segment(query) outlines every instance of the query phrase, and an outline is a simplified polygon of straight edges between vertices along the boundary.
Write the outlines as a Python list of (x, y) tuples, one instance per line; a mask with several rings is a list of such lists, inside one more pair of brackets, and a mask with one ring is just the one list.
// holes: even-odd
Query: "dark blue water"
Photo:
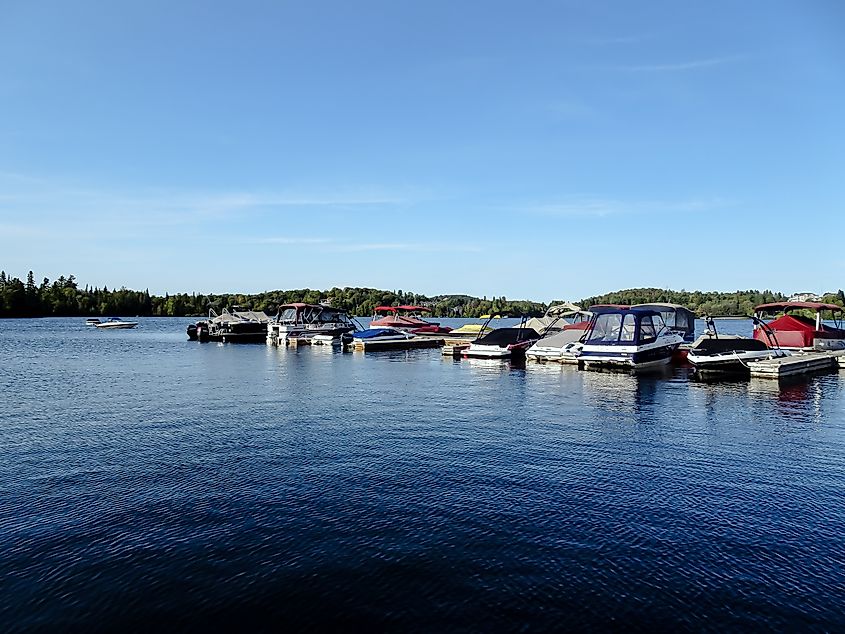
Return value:
[(836, 630), (845, 627), (845, 372), (784, 384), (756, 381), (694, 383), (681, 368), (669, 376), (637, 377), (531, 363), (524, 370), (496, 362), (443, 359), (437, 350), (371, 354), (185, 342), (184, 320), (142, 319), (137, 330), (105, 332), (84, 326), (81, 320), (0, 320), (0, 630), (64, 629), (97, 630), (169, 628), (194, 629), (542, 630), (572, 628), (654, 629), (807, 628)]

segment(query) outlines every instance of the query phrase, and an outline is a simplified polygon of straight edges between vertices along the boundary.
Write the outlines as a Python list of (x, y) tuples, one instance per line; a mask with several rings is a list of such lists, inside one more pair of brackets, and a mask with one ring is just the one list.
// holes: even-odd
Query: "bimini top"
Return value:
[(681, 310), (689, 312), (693, 312), (691, 310), (684, 306), (677, 304), (661, 302), (653, 302), (649, 303), (638, 304), (630, 307), (632, 308), (652, 308), (659, 311), (662, 309), (668, 309)]
[(273, 322), (281, 324), (318, 324), (341, 322), (345, 323), (350, 321), (347, 312), (340, 309), (321, 305), (302, 303), (299, 302), (280, 305), (276, 316)]
[(792, 302), (777, 302), (759, 305), (755, 308), (755, 312), (770, 311), (786, 311), (794, 309), (805, 309), (817, 311), (822, 311), (824, 310), (836, 312), (845, 312), (845, 308), (834, 304), (815, 302), (800, 302), (796, 301)]
[(525, 341), (533, 340), (534, 341), (540, 339), (540, 334), (530, 328), (509, 327), (505, 328), (496, 329), (476, 340), (477, 344), (490, 345), (496, 345), (503, 347)]
[(431, 312), (431, 309), (422, 306), (410, 305), (401, 305), (395, 308), (401, 311), (414, 311), (427, 312)]
[(594, 313), (598, 310), (613, 309), (627, 309), (631, 307), (629, 305), (617, 304), (596, 304), (589, 307), (588, 310)]
[(374, 309), (377, 312), (431, 312), (431, 309), (424, 307), (420, 306), (408, 305), (401, 305), (399, 306), (379, 306)]

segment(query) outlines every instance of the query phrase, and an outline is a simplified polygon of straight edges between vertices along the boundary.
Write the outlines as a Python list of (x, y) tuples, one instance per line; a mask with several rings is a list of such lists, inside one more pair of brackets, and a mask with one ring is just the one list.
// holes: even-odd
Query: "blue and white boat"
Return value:
[(619, 308), (604, 311), (595, 315), (585, 336), (583, 346), (578, 354), (578, 361), (588, 367), (611, 367), (641, 370), (655, 368), (669, 364), (674, 352), (683, 341), (683, 337), (669, 329), (658, 311), (639, 308)]
[(368, 328), (351, 333), (353, 340), (370, 341), (401, 341), (417, 337), (413, 333), (393, 328)]

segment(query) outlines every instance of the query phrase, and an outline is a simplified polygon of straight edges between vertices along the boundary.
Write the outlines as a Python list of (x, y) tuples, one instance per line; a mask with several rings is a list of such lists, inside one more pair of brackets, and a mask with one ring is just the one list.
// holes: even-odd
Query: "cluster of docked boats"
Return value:
[[(667, 365), (673, 361), (686, 361), (702, 372), (745, 371), (749, 362), (789, 355), (796, 350), (845, 350), (845, 330), (841, 329), (842, 307), (812, 302), (783, 302), (758, 306), (755, 310), (753, 337), (719, 334), (712, 319), (707, 319), (707, 331), (695, 340), (695, 314), (687, 308), (673, 304), (597, 305), (585, 310), (570, 304), (551, 307), (542, 318), (523, 319), (516, 327), (492, 328), (493, 316), (482, 324), (468, 324), (454, 330), (427, 318), (428, 308), (410, 305), (377, 307), (369, 327), (364, 328), (345, 312), (327, 305), (296, 303), (281, 306), (273, 319), (261, 311), (225, 310), (220, 314), (210, 310), (209, 318), (188, 326), (188, 338), (203, 341), (245, 342), (252, 341), (283, 345), (295, 342), (316, 345), (342, 345), (356, 342), (400, 343), (420, 337), (445, 337), (461, 357), (497, 359), (524, 357), (534, 360), (576, 363), (582, 366), (647, 370)], [(830, 313), (837, 325), (824, 324), (824, 313)], [(772, 313), (781, 315), (772, 321), (765, 321)]]

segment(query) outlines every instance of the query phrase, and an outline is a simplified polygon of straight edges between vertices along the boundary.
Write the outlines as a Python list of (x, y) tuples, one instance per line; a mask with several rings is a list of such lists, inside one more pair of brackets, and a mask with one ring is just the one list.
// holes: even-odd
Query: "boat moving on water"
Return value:
[(578, 356), (579, 362), (583, 362), (586, 367), (605, 367), (641, 370), (656, 368), (668, 364), (674, 352), (683, 341), (683, 337), (670, 331), (665, 324), (659, 312), (653, 310), (637, 308), (608, 308), (593, 317)]
[(101, 320), (98, 318), (89, 318), (85, 320), (85, 325), (90, 326), (96, 326), (96, 325), (101, 323)]
[(187, 331), (189, 339), (204, 342), (211, 341), (236, 343), (250, 343), (265, 342), (267, 335), (267, 327), (270, 319), (263, 311), (241, 310), (234, 306), (232, 312), (225, 308), (219, 316), (214, 309), (209, 309), (209, 319), (188, 326)]
[(138, 322), (125, 321), (121, 318), (113, 317), (103, 322), (97, 321), (94, 326), (100, 329), (128, 329), (135, 328), (138, 324)]
[[(792, 350), (819, 351), (845, 350), (845, 331), (842, 327), (842, 321), (845, 316), (845, 309), (837, 305), (817, 302), (778, 302), (759, 305), (754, 310), (754, 338), (766, 342), (770, 335), (763, 327), (763, 323), (770, 329), (771, 335), (776, 338), (778, 347)], [(836, 325), (832, 326), (823, 323), (823, 313), (828, 313)], [(770, 321), (764, 321), (774, 315), (781, 315)], [(808, 317), (805, 313), (811, 313), (813, 317)]]

